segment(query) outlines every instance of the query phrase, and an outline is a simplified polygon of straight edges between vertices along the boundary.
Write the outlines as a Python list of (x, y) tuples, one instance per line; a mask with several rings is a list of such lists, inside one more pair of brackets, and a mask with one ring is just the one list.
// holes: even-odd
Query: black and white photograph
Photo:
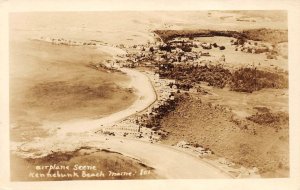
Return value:
[(13, 11), (7, 13), (7, 56), (8, 124), (0, 123), (8, 130), (8, 141), (9, 173), (8, 177), (11, 182), (43, 183), (96, 181), (100, 185), (102, 180), (114, 183), (121, 181), (136, 181), (193, 180), (260, 180), (265, 179), (282, 180), (292, 178), (291, 155), (294, 151), (291, 147), (291, 126), (291, 72), (295, 72), (290, 59), (290, 49), (291, 32), (289, 11), (285, 9), (264, 9), (248, 10), (244, 8), (239, 9), (159, 10), (90, 10)]

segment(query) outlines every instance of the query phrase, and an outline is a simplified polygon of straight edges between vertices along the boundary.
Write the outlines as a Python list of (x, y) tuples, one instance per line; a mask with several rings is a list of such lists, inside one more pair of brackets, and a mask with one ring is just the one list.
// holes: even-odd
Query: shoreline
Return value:
[[(92, 147), (96, 149), (107, 150), (120, 153), (126, 157), (130, 157), (141, 162), (141, 163), (154, 169), (155, 173), (163, 178), (178, 179), (194, 179), (217, 178), (233, 178), (229, 174), (220, 169), (215, 167), (212, 165), (189, 153), (181, 151), (170, 146), (157, 143), (150, 143), (135, 139), (127, 139), (120, 137), (110, 137), (93, 134), (95, 135), (85, 136), (80, 135), (67, 137), (63, 139), (59, 137), (48, 139), (42, 143), (38, 142), (31, 144), (27, 147), (23, 145), (23, 151), (27, 153), (26, 157), (33, 159), (37, 154), (41, 154), (41, 156), (35, 159), (43, 158), (54, 153), (61, 153), (63, 154), (67, 152), (73, 151), (82, 147)], [(43, 152), (28, 155), (28, 150), (34, 150), (41, 150)], [(167, 154), (169, 157), (161, 157), (161, 153)], [(14, 154), (19, 157), (24, 159), (26, 158), (21, 155)], [(169, 159), (174, 157), (178, 158), (175, 160)], [(68, 139), (69, 143), (63, 143)], [(51, 149), (51, 151), (46, 152), (44, 151)], [(182, 164), (178, 164), (179, 161)]]
[[(45, 126), (53, 133), (49, 137), (44, 139), (40, 138), (33, 141), (25, 143), (21, 145), (16, 143), (12, 149), (15, 155), (24, 159), (28, 158), (37, 159), (56, 153), (62, 153), (75, 150), (79, 148), (88, 146), (111, 150), (136, 159), (141, 160), (143, 164), (153, 167), (160, 176), (171, 178), (227, 178), (232, 178), (232, 176), (224, 170), (193, 155), (187, 152), (179, 150), (171, 146), (166, 146), (157, 142), (153, 144), (148, 141), (144, 142), (142, 139), (128, 138), (124, 138), (120, 136), (113, 137), (100, 134), (97, 132), (107, 128), (114, 129), (118, 123), (135, 118), (140, 114), (147, 111), (156, 103), (160, 104), (167, 99), (168, 94), (157, 94), (157, 84), (162, 82), (167, 84), (169, 81), (162, 81), (151, 77), (151, 74), (142, 72), (138, 70), (121, 67), (117, 64), (116, 69), (128, 75), (132, 79), (127, 87), (136, 89), (137, 100), (132, 105), (125, 109), (102, 118), (93, 120), (80, 120), (67, 122), (53, 126)], [(157, 153), (165, 152), (173, 157), (178, 157), (184, 165), (179, 168), (174, 168), (174, 162), (167, 164), (161, 165), (161, 163), (167, 163), (169, 159), (167, 157), (163, 162)], [(113, 59), (117, 59), (115, 53), (123, 51), (118, 48), (120, 50), (114, 50), (111, 54)], [(134, 123), (130, 123), (128, 127), (134, 129)], [(194, 163), (192, 168), (188, 163)], [(203, 173), (204, 169), (207, 173)], [(114, 49), (114, 47), (109, 48)]]
[[(151, 80), (148, 78), (147, 74), (143, 74), (141, 71), (125, 68), (119, 68), (119, 70), (132, 77), (131, 86), (140, 87), (137, 91), (138, 99), (128, 108), (103, 118), (95, 120), (83, 120), (64, 123), (55, 127), (52, 135), (44, 139), (34, 139), (36, 140), (21, 145), (19, 144), (12, 148), (13, 152), (12, 153), (21, 158), (30, 158), (32, 159), (44, 157), (54, 152), (64, 153), (62, 152), (73, 151), (77, 148), (88, 146), (115, 151), (127, 156), (140, 160), (144, 164), (154, 168), (159, 176), (171, 178), (216, 178), (230, 178), (231, 176), (199, 159), (194, 156), (167, 146), (157, 143), (152, 144), (141, 140), (118, 137), (113, 137), (96, 134), (94, 130), (98, 130), (102, 128), (112, 126), (119, 121), (131, 117), (148, 109), (157, 99), (157, 94)], [(179, 157), (183, 164), (178, 168), (174, 167), (177, 164), (173, 162), (167, 163), (170, 161), (167, 157), (162, 160), (159, 156), (161, 152), (165, 152), (173, 157)], [(33, 150), (35, 151), (29, 151), (26, 149)]]
[[(93, 120), (87, 120), (71, 121), (60, 124), (55, 126), (57, 135), (62, 136), (66, 135), (68, 133), (79, 133), (90, 132), (105, 127), (111, 126), (115, 123), (127, 118), (146, 109), (154, 102), (155, 102), (157, 98), (152, 85), (148, 77), (142, 73), (138, 71), (130, 69), (125, 68), (121, 68), (120, 71), (125, 72), (132, 80), (130, 86), (134, 87), (137, 91), (136, 95), (138, 96), (136, 101), (126, 109), (120, 111), (99, 119)], [(52, 125), (50, 130), (54, 130)], [(139, 89), (135, 87), (141, 88)]]

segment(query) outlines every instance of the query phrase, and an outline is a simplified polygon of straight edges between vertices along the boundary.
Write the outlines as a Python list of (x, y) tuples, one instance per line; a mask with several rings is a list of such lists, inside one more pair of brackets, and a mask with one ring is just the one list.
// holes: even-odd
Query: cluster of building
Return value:
[[(128, 67), (133, 68), (139, 66), (146, 66), (159, 68), (161, 67), (178, 64), (194, 64), (202, 56), (209, 56), (209, 52), (204, 52), (204, 50), (208, 50), (212, 48), (221, 48), (216, 44), (195, 42), (188, 39), (175, 39), (166, 43), (160, 42), (155, 42), (154, 44), (148, 43), (144, 45), (136, 45), (129, 47), (122, 45), (116, 46), (122, 49), (126, 49), (127, 53), (125, 56), (120, 59), (108, 60), (104, 62), (90, 64), (94, 69), (98, 69), (102, 68), (110, 70), (118, 70), (122, 67)], [(178, 93), (178, 89), (189, 90), (189, 84), (180, 83), (177, 81), (161, 77), (158, 72), (150, 71), (145, 71), (144, 74), (148, 76), (156, 92), (157, 100), (144, 111), (121, 121), (111, 126), (107, 126), (101, 129), (99, 132), (105, 135), (110, 135), (124, 137), (137, 138), (149, 141), (158, 141), (162, 136), (166, 135), (164, 131), (160, 129), (159, 125), (163, 115), (171, 111), (175, 108), (176, 100), (176, 93)], [(43, 37), (39, 39), (56, 45), (81, 46), (89, 45), (90, 46), (103, 45), (97, 41), (81, 42), (59, 38)]]
[[(146, 74), (151, 81), (157, 96), (157, 100), (145, 110), (114, 125), (101, 129), (102, 134), (141, 139), (148, 141), (160, 141), (158, 140), (168, 134), (160, 128), (160, 121), (164, 115), (174, 110), (176, 106), (176, 95), (179, 90), (189, 90), (192, 85), (180, 82), (160, 76), (159, 72), (149, 71), (145, 71), (144, 74)], [(208, 50), (212, 48), (219, 48), (218, 44), (202, 43), (194, 43), (193, 41), (185, 39), (181, 40), (176, 39), (167, 43), (155, 42), (154, 44), (136, 45), (129, 47), (122, 45), (118, 48), (126, 49), (127, 53), (123, 62), (105, 64), (105, 67), (117, 67), (115, 66), (133, 68), (141, 66), (146, 67), (156, 67), (157, 69), (161, 69), (161, 67), (168, 67), (178, 64), (194, 64), (202, 56), (209, 56), (209, 52), (201, 52), (204, 50)], [(197, 149), (202, 154), (209, 154), (210, 151)], [(195, 48), (199, 48), (199, 45), (202, 51), (198, 49), (194, 50)], [(198, 64), (202, 64), (201, 60)]]
[(134, 115), (119, 122), (113, 125), (102, 128), (99, 132), (105, 135), (110, 135), (124, 137), (132, 138), (136, 138), (142, 140), (153, 142), (159, 141), (164, 133), (163, 131), (158, 130), (151, 126), (149, 121), (153, 122), (157, 117), (160, 113), (159, 114), (158, 110), (166, 105), (167, 100), (174, 100), (174, 96), (176, 89), (170, 87), (170, 83), (174, 82), (174, 80), (164, 79), (159, 79), (158, 75), (151, 71), (146, 71), (148, 72), (144, 72), (148, 77), (151, 81), (156, 92), (157, 100), (144, 111)]
[(55, 45), (59, 45), (76, 46), (95, 46), (100, 44), (100, 42), (98, 41), (92, 40), (85, 42), (72, 40), (68, 40), (63, 38), (57, 38), (45, 37), (41, 37), (36, 40), (39, 40), (51, 43)]
[(242, 52), (255, 54), (266, 53), (274, 51), (274, 47), (270, 44), (265, 42), (254, 41), (252, 40), (248, 40), (242, 43), (239, 43), (238, 40), (233, 40), (232, 39), (231, 44), (236, 46), (235, 51), (242, 51)]
[(189, 143), (185, 141), (181, 141), (176, 144), (176, 147), (186, 149), (193, 153), (194, 154), (201, 157), (204, 156), (210, 155), (214, 153), (210, 150), (210, 149), (202, 147), (203, 146), (196, 146)]
[(153, 43), (155, 44), (135, 45), (128, 48), (130, 52), (126, 55), (127, 57), (128, 67), (147, 66), (156, 66), (159, 64), (190, 64), (200, 63), (199, 58), (205, 56), (210, 56), (209, 50), (213, 48), (219, 48), (221, 51), (225, 49), (225, 46), (220, 46), (215, 43), (208, 43), (190, 40), (191, 39), (180, 39), (174, 38), (176, 39), (166, 42), (168, 43), (158, 42)]
[(143, 127), (136, 122), (136, 117), (134, 116), (129, 118), (128, 118), (112, 126), (106, 127), (97, 132), (99, 132), (105, 135), (110, 135), (122, 137), (132, 138), (136, 138), (147, 141), (158, 141), (160, 138), (160, 136), (152, 130), (148, 128), (144, 127)]

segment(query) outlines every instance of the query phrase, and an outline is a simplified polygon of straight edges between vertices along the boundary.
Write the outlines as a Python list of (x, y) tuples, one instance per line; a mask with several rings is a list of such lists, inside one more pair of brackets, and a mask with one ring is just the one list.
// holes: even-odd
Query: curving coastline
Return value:
[[(117, 137), (108, 137), (103, 135), (95, 134), (95, 131), (105, 127), (111, 126), (120, 121), (143, 111), (153, 103), (157, 98), (156, 93), (149, 78), (144, 74), (136, 70), (125, 68), (119, 68), (119, 70), (125, 73), (132, 78), (130, 86), (134, 87), (138, 98), (131, 106), (123, 110), (102, 118), (94, 120), (82, 120), (66, 122), (55, 126), (44, 126), (53, 132), (53, 135), (43, 139), (39, 139), (23, 144), (12, 144), (13, 153), (24, 158), (41, 158), (56, 152), (62, 152), (72, 151), (81, 147), (89, 146), (103, 149), (107, 149), (121, 153), (137, 159), (149, 166), (154, 168), (157, 174), (165, 178), (177, 179), (214, 178), (231, 178), (231, 176), (190, 154), (175, 149), (169, 146), (155, 143), (144, 142), (139, 140)], [(177, 158), (176, 160), (168, 159), (170, 158)], [(169, 155), (164, 157), (159, 155)]]
[(57, 129), (56, 133), (60, 136), (69, 133), (79, 133), (90, 132), (105, 126), (106, 127), (110, 126), (119, 121), (137, 113), (143, 110), (153, 103), (156, 99), (156, 95), (151, 83), (147, 76), (142, 73), (138, 71), (126, 68), (120, 68), (120, 70), (130, 76), (132, 80), (130, 85), (136, 90), (136, 94), (138, 97), (136, 101), (132, 105), (127, 108), (123, 110), (102, 118), (94, 120), (83, 120), (66, 122), (54, 127)]

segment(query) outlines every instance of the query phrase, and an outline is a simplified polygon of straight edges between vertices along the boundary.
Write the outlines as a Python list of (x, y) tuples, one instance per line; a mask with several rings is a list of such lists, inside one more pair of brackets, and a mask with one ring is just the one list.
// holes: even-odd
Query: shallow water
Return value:
[(102, 69), (97, 70), (86, 66), (91, 62), (104, 61), (111, 56), (94, 48), (82, 47), (73, 47), (54, 45), (49, 43), (29, 40), (23, 42), (12, 40), (10, 44), (10, 105), (11, 135), (11, 140), (24, 141), (31, 140), (36, 137), (43, 137), (48, 135), (46, 131), (38, 126), (58, 122), (62, 122), (74, 119), (87, 118), (100, 118), (123, 109), (131, 105), (136, 99), (135, 93), (121, 86), (125, 86), (130, 83), (130, 78), (121, 72), (112, 72)]

